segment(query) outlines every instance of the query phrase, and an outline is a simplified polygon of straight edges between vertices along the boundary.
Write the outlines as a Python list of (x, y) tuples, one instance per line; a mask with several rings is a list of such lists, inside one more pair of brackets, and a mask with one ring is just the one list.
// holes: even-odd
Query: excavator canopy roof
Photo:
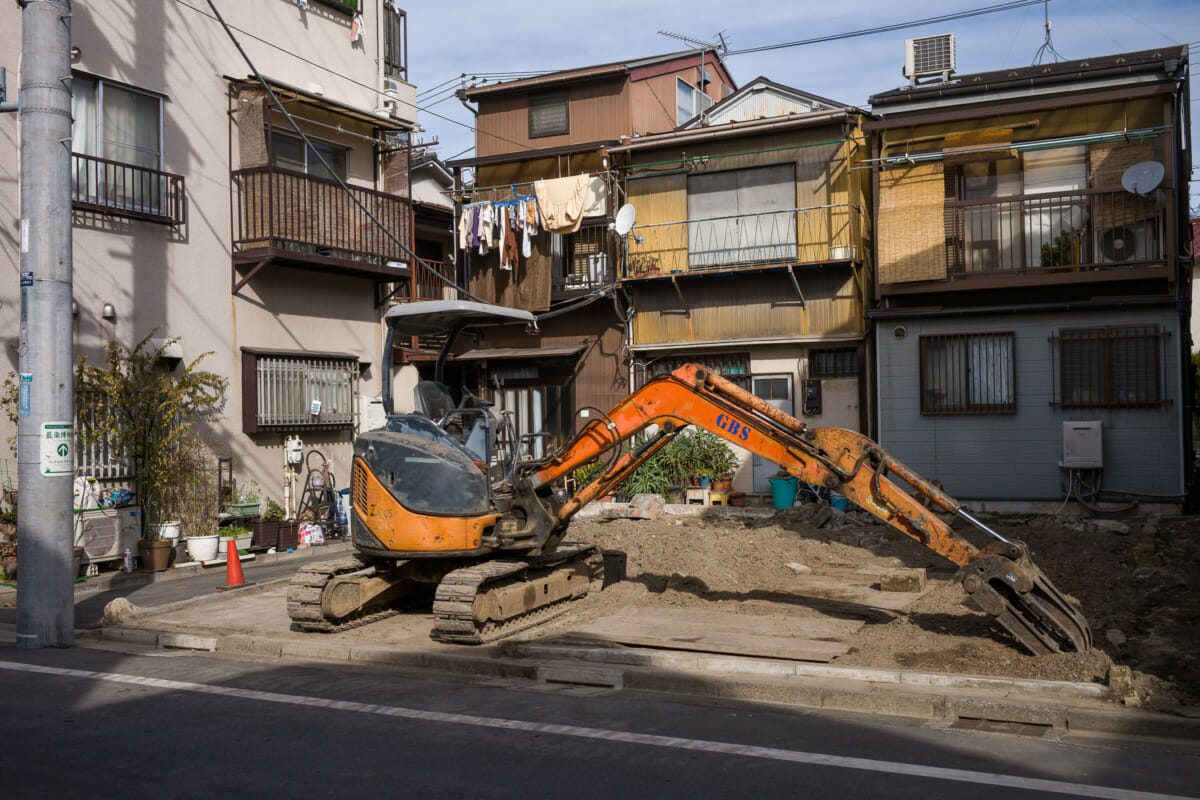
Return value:
[(531, 323), (536, 319), (531, 312), (488, 304), (455, 300), (440, 300), (398, 304), (385, 313), (385, 323), (401, 336), (425, 336), (449, 332), (462, 325), (467, 328), (517, 323)]

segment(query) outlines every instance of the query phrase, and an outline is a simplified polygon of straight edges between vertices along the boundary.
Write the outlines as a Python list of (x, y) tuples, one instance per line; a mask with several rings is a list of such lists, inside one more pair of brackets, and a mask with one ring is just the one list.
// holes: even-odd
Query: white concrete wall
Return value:
[[(72, 39), (80, 54), (73, 68), (163, 95), (163, 170), (185, 176), (189, 222), (179, 228), (105, 215), (77, 216), (74, 231), (74, 296), (80, 312), (72, 324), (77, 353), (96, 356), (109, 338), (131, 345), (158, 326), (161, 335), (180, 336), (186, 361), (209, 351), (201, 367), (231, 378), (227, 407), (208, 432), (217, 450), (234, 455), (237, 480), (256, 480), (276, 499), (282, 498), (282, 434), (242, 434), (240, 347), (349, 353), (377, 366), (383, 340), (369, 280), (269, 266), (235, 296), (231, 292), (230, 170), (237, 167), (237, 147), (231, 144), (227, 77), (246, 78), (251, 72), (205, 5), (131, 0), (75, 0)], [(379, 104), (380, 0), (366, 3), (367, 38), (352, 44), (349, 17), (313, 2), (306, 13), (289, 0), (221, 3), (221, 10), (262, 75), (307, 90), (319, 87), (325, 97), (371, 113)], [(17, 368), (19, 181), (19, 125), (16, 114), (0, 114), (0, 319), (5, 324), (0, 374)], [(0, 4), (0, 58), (8, 70), (11, 98), (18, 86), (22, 10), (11, 2)], [(371, 142), (309, 125), (311, 133), (352, 147), (349, 168), (352, 183), (374, 185)], [(348, 484), (351, 431), (303, 433), (307, 446), (319, 446), (333, 461), (340, 487)], [(364, 372), (358, 393), (369, 398), (380, 395), (378, 366)], [(112, 325), (99, 317), (102, 304), (113, 303), (117, 317)], [(0, 439), (12, 434), (7, 422), (0, 419)]]

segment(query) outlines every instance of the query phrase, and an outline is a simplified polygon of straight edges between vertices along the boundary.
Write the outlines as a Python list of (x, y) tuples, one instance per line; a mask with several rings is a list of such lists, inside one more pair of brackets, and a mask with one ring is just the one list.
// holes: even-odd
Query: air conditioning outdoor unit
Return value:
[(905, 59), (904, 76), (914, 81), (919, 78), (940, 75), (945, 79), (956, 70), (955, 35), (951, 33), (928, 37), (908, 39), (905, 44)]
[(100, 509), (77, 512), (74, 546), (84, 548), (83, 564), (121, 559), (126, 548), (136, 553), (137, 543), (141, 535), (141, 508)]
[(1122, 224), (1117, 224), (1099, 229), (1097, 233), (1097, 263), (1120, 263), (1153, 260), (1159, 251), (1155, 224), (1150, 219)]

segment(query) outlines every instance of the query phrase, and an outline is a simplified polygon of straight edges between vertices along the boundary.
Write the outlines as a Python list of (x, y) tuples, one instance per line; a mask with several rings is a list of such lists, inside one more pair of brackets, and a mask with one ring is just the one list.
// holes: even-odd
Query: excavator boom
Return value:
[[(597, 478), (557, 510), (558, 521), (564, 524), (588, 502), (619, 484), (635, 469), (687, 425), (696, 425), (776, 464), (802, 481), (840, 492), (862, 508), (960, 567), (957, 578), (971, 599), (1034, 654), (1068, 650), (1085, 651), (1091, 648), (1091, 633), (1083, 616), (1032, 562), (1025, 544), (1008, 540), (970, 516), (957, 501), (889, 455), (872, 440), (856, 432), (835, 428), (812, 428), (701, 366), (690, 364), (651, 381), (618, 404), (608, 415), (590, 422), (575, 439), (547, 461), (529, 465), (526, 486), (535, 492), (590, 462), (620, 450), (620, 444), (649, 426), (658, 425), (660, 432), (637, 452), (618, 455)], [(993, 542), (981, 550), (962, 537), (934, 511), (958, 516), (990, 536)], [(912, 493), (900, 487), (893, 477), (910, 486)]]

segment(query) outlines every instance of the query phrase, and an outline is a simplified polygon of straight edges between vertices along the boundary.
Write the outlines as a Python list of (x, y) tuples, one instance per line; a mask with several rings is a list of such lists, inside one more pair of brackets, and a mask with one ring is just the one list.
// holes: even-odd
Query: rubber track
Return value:
[(339, 632), (362, 626), (400, 613), (402, 608), (384, 608), (374, 612), (362, 611), (356, 615), (340, 621), (331, 621), (322, 615), (321, 600), (325, 587), (334, 577), (354, 573), (368, 578), (376, 573), (376, 566), (357, 554), (339, 559), (307, 565), (293, 576), (289, 584), (287, 599), (287, 611), (294, 625), (303, 630), (327, 633)]
[(511, 635), (561, 614), (567, 610), (569, 598), (565, 598), (501, 622), (490, 621), (480, 627), (474, 618), (474, 599), (488, 586), (528, 570), (560, 566), (580, 556), (585, 557), (597, 551), (594, 546), (575, 543), (565, 543), (552, 553), (539, 558), (523, 560), (492, 560), (453, 571), (447, 575), (438, 586), (433, 607), (436, 622), (430, 636), (437, 641), (460, 644), (486, 644)]

